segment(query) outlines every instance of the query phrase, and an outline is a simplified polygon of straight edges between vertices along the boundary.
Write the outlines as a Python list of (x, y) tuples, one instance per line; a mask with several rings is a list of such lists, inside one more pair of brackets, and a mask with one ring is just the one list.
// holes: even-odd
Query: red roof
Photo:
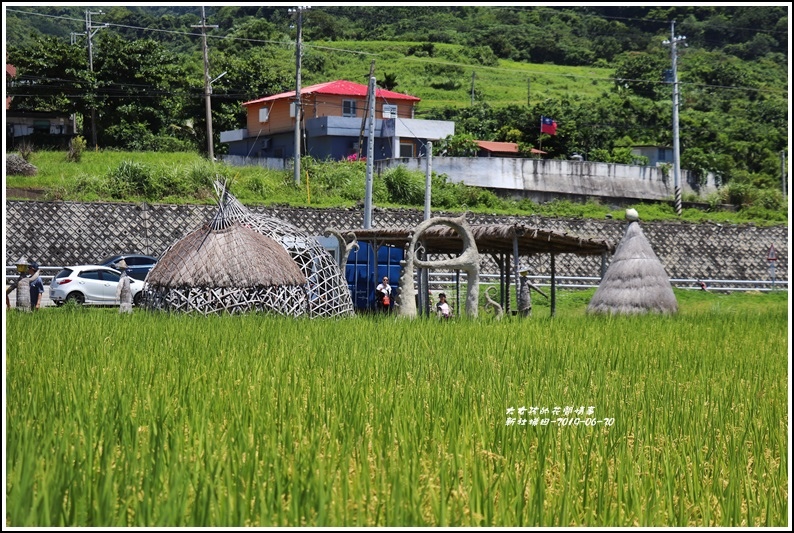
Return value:
[[(6, 63), (6, 70), (7, 76), (11, 76), (12, 78), (16, 77), (17, 72), (16, 67), (10, 64)], [(7, 96), (6, 99), (6, 110), (10, 109), (10, 104), (12, 100), (12, 96)]]
[(483, 149), (493, 152), (518, 153), (519, 151), (517, 143), (503, 142), (481, 141), (477, 140), (476, 143)]
[[(334, 81), (308, 86), (301, 89), (301, 95), (318, 94), (361, 97), (367, 97), (368, 87), (369, 86), (344, 80)], [(382, 89), (376, 89), (376, 98), (382, 98), (388, 100), (397, 100), (418, 102), (421, 98)], [(287, 98), (295, 96), (295, 90), (278, 94), (242, 103), (243, 106)]]

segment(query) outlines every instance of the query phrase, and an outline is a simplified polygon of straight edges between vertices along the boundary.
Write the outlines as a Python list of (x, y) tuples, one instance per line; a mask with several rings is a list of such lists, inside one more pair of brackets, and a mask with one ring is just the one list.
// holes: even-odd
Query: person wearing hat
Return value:
[(438, 296), (439, 300), (436, 306), (436, 311), (439, 318), (444, 319), (450, 319), (452, 311), (451, 307), (447, 302), (445, 293), (441, 292)]
[(130, 279), (127, 273), (128, 266), (123, 259), (114, 265), (120, 270), (121, 274), (117, 287), (116, 296), (116, 300), (120, 302), (119, 313), (132, 313), (132, 304), (133, 300), (132, 295)]
[(6, 305), (9, 310), (11, 306), (9, 296), (12, 291), (17, 290), (17, 300), (16, 305), (17, 309), (24, 311), (34, 311), (40, 308), (44, 290), (43, 282), (40, 277), (39, 266), (36, 262), (28, 263), (24, 257), (17, 260), (17, 270), (19, 273), (19, 278), (11, 282), (10, 286), (6, 289)]
[(532, 307), (530, 289), (532, 289), (538, 292), (545, 297), (549, 297), (538, 287), (529, 281), (528, 277), (529, 269), (524, 269), (519, 271), (520, 277), (520, 287), (518, 299), (518, 308), (520, 316), (525, 317), (530, 317), (532, 312)]

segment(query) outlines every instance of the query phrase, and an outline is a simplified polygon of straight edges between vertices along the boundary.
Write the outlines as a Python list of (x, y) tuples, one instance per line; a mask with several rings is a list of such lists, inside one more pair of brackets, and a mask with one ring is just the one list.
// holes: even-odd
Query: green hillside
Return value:
[[(681, 166), (702, 179), (711, 172), (722, 185), (721, 201), (748, 208), (784, 212), (787, 206), (781, 191), (781, 160), (789, 146), (788, 6), (777, 6), (415, 6), (316, 6), (302, 11), (302, 86), (341, 78), (366, 84), (372, 65), (379, 87), (420, 97), (416, 118), (455, 121), (457, 135), (443, 146), (449, 155), (465, 155), (473, 139), (517, 142), (523, 153), (541, 144), (549, 159), (565, 159), (578, 152), (591, 162), (634, 163), (629, 147), (635, 144), (672, 145), (671, 49), (663, 43), (674, 32), (687, 38), (677, 54)], [(86, 8), (78, 6), (5, 6), (7, 61), (17, 67), (18, 76), (6, 83), (12, 111), (53, 111), (75, 113), (83, 139), (92, 139), (91, 113), (96, 113), (97, 147), (104, 150), (207, 153), (204, 63), (199, 29), (201, 7), (110, 6), (92, 20), (102, 27), (93, 32), (93, 68), (89, 70), (85, 26)], [(206, 6), (214, 154), (223, 154), (228, 146), (219, 142), (220, 131), (239, 129), (246, 121), (241, 102), (295, 89), (297, 18), (286, 6)], [(555, 136), (539, 136), (540, 116), (552, 117), (559, 125)], [(8, 151), (25, 147), (5, 146)]]
[(422, 42), (372, 41), (362, 42), (342, 41), (306, 44), (306, 60), (311, 62), (314, 55), (325, 55), (332, 66), (320, 71), (309, 70), (305, 74), (305, 83), (320, 83), (331, 78), (367, 83), (371, 64), (374, 60), (376, 79), (383, 80), (386, 74), (392, 74), (398, 83), (393, 90), (422, 98), (417, 113), (418, 118), (432, 110), (446, 107), (459, 108), (485, 102), (494, 107), (513, 105), (525, 105), (529, 102), (574, 95), (583, 98), (596, 98), (614, 86), (613, 69), (584, 66), (571, 66), (525, 63), (490, 56), (485, 65), (465, 55), (466, 46), (449, 44), (432, 44), (433, 56), (424, 56), (411, 51), (421, 51)]

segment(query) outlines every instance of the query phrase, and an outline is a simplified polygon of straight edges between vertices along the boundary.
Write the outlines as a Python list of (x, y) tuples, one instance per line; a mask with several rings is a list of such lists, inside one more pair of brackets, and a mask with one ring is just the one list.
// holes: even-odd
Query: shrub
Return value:
[(76, 177), (73, 188), (76, 194), (77, 193), (85, 195), (93, 194), (100, 198), (114, 197), (111, 191), (110, 183), (108, 178), (94, 175), (85, 174), (81, 174)]
[(473, 157), (477, 154), (479, 147), (473, 134), (460, 134), (450, 135), (440, 141), (437, 145), (435, 143), (433, 149), (435, 155), (454, 157)]
[(18, 152), (19, 154), (26, 162), (30, 162), (30, 158), (33, 152), (33, 145), (28, 142), (24, 142), (19, 145)]
[(81, 160), (82, 154), (85, 151), (87, 144), (85, 140), (82, 136), (76, 136), (70, 140), (69, 147), (66, 158), (68, 162), (78, 162)]
[(194, 195), (198, 198), (205, 198), (210, 197), (213, 193), (213, 182), (216, 180), (222, 181), (230, 179), (229, 170), (227, 167), (209, 162), (202, 162), (192, 165), (188, 170), (187, 177), (185, 185), (190, 193)]
[(264, 176), (258, 174), (249, 178), (246, 184), (246, 186), (250, 191), (264, 199), (272, 195), (273, 189), (271, 185), (266, 180)]
[(385, 172), (384, 179), (390, 198), (393, 203), (399, 203), (409, 205), (420, 205), (424, 203), (425, 189), (424, 183), (425, 177), (421, 172), (415, 171), (413, 172), (400, 165)]
[(504, 207), (504, 201), (499, 198), (496, 194), (489, 190), (475, 187), (466, 187), (460, 190), (459, 197), (460, 204), (472, 208), (480, 207), (494, 209)]
[(460, 81), (448, 78), (442, 79), (431, 81), (429, 85), (434, 89), (451, 91), (460, 89), (462, 85)]
[(116, 168), (112, 169), (108, 175), (108, 183), (111, 196), (118, 199), (126, 198), (130, 196), (148, 196), (150, 177), (150, 169), (144, 165), (133, 161), (122, 161)]
[(784, 206), (784, 199), (781, 191), (774, 189), (758, 189), (754, 205), (755, 205), (768, 210), (781, 210)]
[(723, 197), (723, 202), (738, 206), (753, 204), (756, 197), (757, 190), (750, 183), (736, 181), (738, 182), (731, 182), (721, 190)]

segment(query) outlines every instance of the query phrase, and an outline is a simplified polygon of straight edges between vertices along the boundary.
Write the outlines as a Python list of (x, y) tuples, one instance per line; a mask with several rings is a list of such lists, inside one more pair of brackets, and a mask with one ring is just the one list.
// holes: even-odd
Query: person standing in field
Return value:
[(389, 313), (391, 309), (392, 288), (389, 283), (389, 277), (384, 276), (381, 283), (376, 286), (376, 307), (378, 311)]
[(115, 265), (121, 271), (121, 276), (117, 286), (116, 296), (116, 300), (120, 302), (119, 313), (132, 313), (132, 300), (133, 302), (130, 279), (127, 273), (128, 266), (123, 259)]
[(450, 319), (452, 312), (451, 307), (447, 302), (445, 293), (439, 293), (439, 300), (436, 306), (436, 311), (439, 318), (444, 319)]

